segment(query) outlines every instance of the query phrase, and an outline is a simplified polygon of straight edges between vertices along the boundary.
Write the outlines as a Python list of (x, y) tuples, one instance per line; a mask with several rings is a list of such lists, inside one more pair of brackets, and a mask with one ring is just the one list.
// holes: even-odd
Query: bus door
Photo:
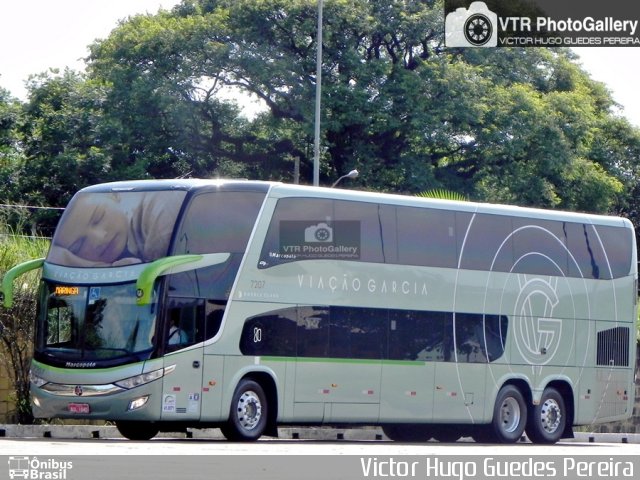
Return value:
[(463, 423), (475, 423), (481, 421), (484, 414), (485, 388), (485, 383), (487, 367), (485, 363), (468, 364), (460, 362), (459, 357), (459, 363), (453, 362), (447, 363), (443, 362), (436, 365), (434, 393), (434, 409), (433, 422), (438, 423), (448, 422)]
[(170, 421), (189, 420), (198, 420), (201, 414), (203, 365), (204, 356), (202, 342), (204, 338), (204, 303), (202, 299), (184, 298), (170, 298), (164, 318), (164, 366), (174, 370), (164, 377), (161, 419)]
[(380, 383), (386, 324), (386, 317), (380, 317), (371, 309), (340, 307), (298, 307), (298, 356), (296, 364), (294, 403), (295, 416), (299, 420), (331, 422), (348, 421), (376, 422), (379, 417)]
[(453, 316), (452, 323), (446, 326), (447, 337), (451, 333), (450, 351), (445, 356), (444, 361), (436, 363), (434, 391), (434, 422), (449, 422), (474, 423), (483, 419), (485, 404), (486, 375), (488, 363), (502, 354), (498, 350), (505, 348), (494, 332), (498, 332), (502, 316), (457, 313)]
[(409, 423), (418, 423), (430, 421), (433, 415), (433, 393), (435, 363), (443, 360), (444, 325), (446, 313), (405, 310), (393, 310), (389, 312), (388, 347), (388, 361), (383, 365), (381, 386), (383, 399), (381, 403), (381, 419), (388, 422)]

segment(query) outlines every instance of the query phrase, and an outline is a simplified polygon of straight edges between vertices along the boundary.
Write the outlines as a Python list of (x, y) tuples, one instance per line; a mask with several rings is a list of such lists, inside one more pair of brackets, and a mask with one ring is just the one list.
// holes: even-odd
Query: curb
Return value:
[[(93, 438), (110, 439), (124, 439), (115, 426), (58, 425), (0, 425), (0, 437), (11, 438), (41, 438), (64, 439), (89, 439)], [(370, 428), (338, 429), (326, 427), (306, 427), (302, 428), (278, 428), (278, 438), (282, 440), (298, 440), (376, 441), (387, 440), (381, 430)], [(219, 440), (225, 439), (219, 429), (215, 428), (200, 429), (196, 428), (187, 428), (185, 432), (161, 432), (154, 438), (185, 438)]]
[[(21, 425), (8, 424), (0, 426), (0, 437), (9, 438), (95, 439), (123, 439), (115, 426), (59, 425)], [(346, 441), (389, 441), (380, 428), (360, 428), (342, 429), (326, 427), (305, 427), (303, 428), (278, 428), (279, 439), (286, 440)], [(634, 433), (587, 433), (577, 432), (574, 439), (567, 439), (562, 441), (582, 443), (627, 443), (640, 444), (640, 434)], [(185, 438), (219, 440), (225, 439), (219, 429), (195, 429), (188, 429), (184, 432), (162, 432), (155, 438)], [(464, 438), (459, 441), (473, 441), (470, 439)]]

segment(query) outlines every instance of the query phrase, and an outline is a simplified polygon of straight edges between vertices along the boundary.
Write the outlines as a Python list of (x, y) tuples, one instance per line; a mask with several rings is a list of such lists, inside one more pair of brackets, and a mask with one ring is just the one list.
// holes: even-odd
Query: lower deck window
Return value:
[(494, 361), (503, 356), (508, 324), (507, 316), (427, 311), (376, 309), (368, 308), (312, 306), (281, 309), (247, 319), (244, 326), (240, 344), (241, 353), (248, 355), (268, 355), (293, 357), (370, 359), (416, 361), (453, 361), (469, 363), (484, 363)]

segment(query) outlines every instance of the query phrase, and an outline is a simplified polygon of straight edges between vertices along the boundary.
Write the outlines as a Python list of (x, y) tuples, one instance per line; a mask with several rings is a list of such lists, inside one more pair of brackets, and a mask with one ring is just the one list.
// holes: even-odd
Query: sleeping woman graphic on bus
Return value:
[(166, 255), (176, 216), (181, 203), (166, 193), (152, 192), (101, 193), (87, 192), (78, 194), (69, 206), (54, 237), (47, 261), (55, 264), (73, 267), (90, 267), (121, 266), (152, 261)]

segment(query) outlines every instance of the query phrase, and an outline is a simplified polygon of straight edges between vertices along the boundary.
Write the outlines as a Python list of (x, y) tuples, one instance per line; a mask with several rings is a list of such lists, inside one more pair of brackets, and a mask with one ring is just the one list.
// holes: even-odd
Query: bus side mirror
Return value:
[(141, 272), (136, 284), (136, 300), (138, 305), (146, 305), (150, 303), (153, 286), (157, 277), (169, 273), (177, 267), (187, 264), (199, 261), (203, 257), (200, 255), (179, 255), (175, 256), (161, 258), (152, 262)]
[(158, 276), (183, 272), (226, 262), (230, 257), (231, 253), (215, 253), (213, 254), (191, 254), (171, 256), (162, 258), (150, 263), (141, 273), (136, 283), (136, 299), (137, 305), (142, 306), (150, 303), (153, 286)]
[(40, 258), (21, 263), (8, 270), (2, 280), (0, 295), (0, 299), (5, 308), (11, 308), (13, 305), (13, 281), (19, 276), (31, 270), (41, 268), (44, 262), (45, 258)]

